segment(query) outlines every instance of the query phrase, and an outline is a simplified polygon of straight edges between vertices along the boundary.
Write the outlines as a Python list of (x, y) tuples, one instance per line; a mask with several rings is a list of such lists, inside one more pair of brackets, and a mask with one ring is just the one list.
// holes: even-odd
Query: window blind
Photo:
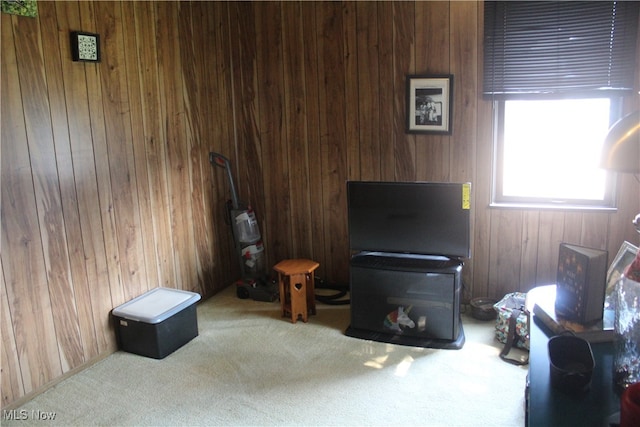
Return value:
[(484, 22), (484, 95), (496, 99), (533, 98), (548, 96), (599, 96), (626, 95), (633, 90), (636, 57), (637, 32), (640, 13), (640, 1), (567, 1), (549, 2), (527, 1), (486, 1), (485, 5)]

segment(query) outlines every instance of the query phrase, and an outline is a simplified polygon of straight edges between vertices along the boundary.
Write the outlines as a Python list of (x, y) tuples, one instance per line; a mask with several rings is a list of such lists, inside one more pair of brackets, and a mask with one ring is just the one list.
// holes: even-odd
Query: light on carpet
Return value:
[(380, 356), (373, 359), (365, 362), (364, 365), (365, 366), (373, 368), (380, 369), (384, 368), (385, 363), (388, 359), (388, 355), (383, 355), (385, 356)]
[(396, 368), (395, 373), (396, 376), (402, 377), (406, 376), (406, 375), (414, 360), (411, 356), (408, 355), (404, 357), (404, 358), (398, 365)]

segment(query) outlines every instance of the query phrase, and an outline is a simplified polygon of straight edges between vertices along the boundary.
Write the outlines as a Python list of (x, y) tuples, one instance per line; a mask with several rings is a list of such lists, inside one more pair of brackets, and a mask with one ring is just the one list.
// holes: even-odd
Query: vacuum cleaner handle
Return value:
[(239, 209), (239, 202), (232, 174), (229, 160), (224, 156), (218, 153), (210, 152), (209, 155), (210, 164), (226, 169), (227, 172), (232, 200), (232, 207), (235, 209)]
[(209, 160), (211, 164), (220, 167), (224, 169), (228, 169), (230, 166), (230, 161), (224, 156), (218, 153), (213, 152), (209, 152)]

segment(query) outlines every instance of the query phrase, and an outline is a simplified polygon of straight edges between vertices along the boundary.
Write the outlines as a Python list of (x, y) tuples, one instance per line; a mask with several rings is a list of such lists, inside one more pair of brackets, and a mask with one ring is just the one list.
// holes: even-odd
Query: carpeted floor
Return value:
[(482, 322), (463, 315), (466, 342), (462, 350), (439, 350), (393, 345), (347, 337), (343, 333), (349, 323), (349, 306), (318, 305), (318, 314), (310, 317), (309, 322), (293, 324), (280, 316), (279, 304), (237, 299), (232, 287), (198, 305), (199, 336), (162, 361), (120, 352), (67, 379), (10, 413), (3, 413), (2, 426), (43, 425), (38, 418), (51, 417), (44, 425), (96, 425), (107, 426), (181, 425), (236, 426), (241, 425), (378, 426), (524, 426), (524, 391), (527, 368), (510, 365), (499, 359), (500, 345), (494, 339), (493, 322)]

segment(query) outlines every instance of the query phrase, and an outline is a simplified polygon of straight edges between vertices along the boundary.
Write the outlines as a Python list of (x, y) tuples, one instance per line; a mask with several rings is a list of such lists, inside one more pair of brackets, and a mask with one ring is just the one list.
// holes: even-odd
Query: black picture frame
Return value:
[(79, 31), (72, 31), (70, 34), (71, 50), (72, 60), (75, 62), (101, 62), (100, 36), (98, 34)]
[(442, 74), (440, 75), (408, 75), (406, 82), (406, 132), (414, 134), (437, 134), (452, 135), (453, 74)]

